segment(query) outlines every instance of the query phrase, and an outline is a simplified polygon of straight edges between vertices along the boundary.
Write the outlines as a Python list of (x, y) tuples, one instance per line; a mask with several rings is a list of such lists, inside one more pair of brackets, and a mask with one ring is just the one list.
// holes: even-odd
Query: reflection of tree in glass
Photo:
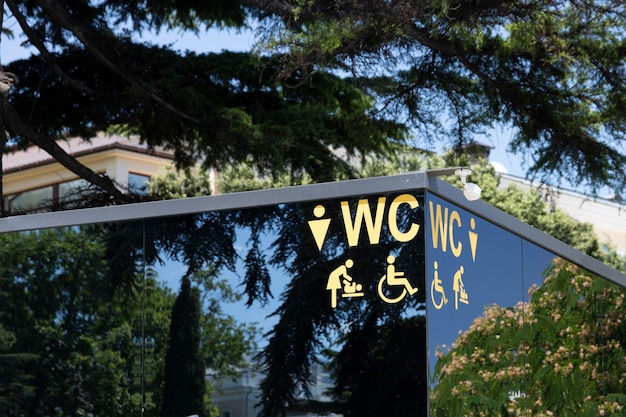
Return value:
[(427, 391), (425, 351), (426, 341), (425, 325), (426, 319), (422, 314), (405, 319), (393, 320), (375, 327), (365, 327), (351, 331), (342, 338), (343, 348), (332, 358), (331, 369), (336, 379), (332, 394), (343, 401), (337, 405), (337, 411), (348, 416), (427, 416), (424, 393)]
[(626, 396), (623, 391), (626, 368), (626, 325), (623, 319), (626, 305), (624, 289), (598, 278), (579, 268), (560, 260), (555, 260), (554, 266), (548, 273), (542, 286), (530, 289), (530, 301), (509, 308), (494, 306), (488, 308), (454, 344), (448, 352), (440, 352), (435, 372), (437, 383), (432, 392), (431, 401), (431, 415), (438, 416), (521, 415), (552, 416), (623, 415), (626, 411)]
[[(0, 389), (0, 415), (27, 415), (35, 417), (62, 415), (70, 417), (89, 414), (115, 417), (135, 414), (139, 410), (141, 378), (141, 335), (145, 335), (147, 353), (144, 364), (146, 404), (145, 416), (157, 416), (162, 397), (156, 388), (163, 384), (163, 362), (168, 340), (171, 307), (174, 300), (171, 291), (158, 282), (156, 274), (149, 268), (143, 273), (140, 260), (143, 253), (150, 250), (141, 246), (143, 227), (140, 222), (114, 224), (0, 235), (0, 292), (3, 296), (0, 306), (0, 379), (3, 383)], [(189, 277), (202, 291), (204, 305), (209, 306), (200, 318), (202, 358), (211, 368), (228, 373), (230, 365), (240, 363), (242, 352), (250, 350), (250, 329), (222, 313), (218, 303), (231, 298), (232, 292), (223, 281), (218, 281), (210, 271), (199, 271)], [(112, 285), (109, 281), (115, 273), (125, 274)], [(142, 281), (146, 308), (141, 310)]]
[(197, 289), (192, 288), (189, 278), (183, 278), (180, 290), (173, 307), (171, 321), (169, 343), (165, 358), (163, 394), (163, 402), (160, 416), (171, 417), (197, 415), (205, 417), (204, 397), (206, 389), (205, 374), (206, 372), (204, 362), (200, 354), (200, 317), (201, 313), (200, 298)]
[[(396, 253), (398, 270), (411, 271), (412, 280), (423, 279), (424, 250), (421, 235), (409, 243), (400, 243), (392, 238), (385, 223), (379, 244), (370, 245), (364, 235), (356, 247), (348, 247), (339, 205), (336, 201), (327, 203), (325, 216), (332, 219), (324, 245), (320, 251), (311, 235), (307, 222), (316, 204), (292, 205), (282, 207), (275, 240), (272, 244), (270, 262), (284, 271), (288, 281), (275, 314), (280, 320), (268, 334), (268, 345), (260, 355), (268, 371), (262, 386), (262, 416), (279, 415), (287, 410), (336, 412), (346, 415), (380, 415), (381, 410), (412, 410), (411, 415), (426, 415), (426, 374), (420, 366), (410, 367), (409, 375), (388, 373), (379, 375), (379, 385), (373, 386), (375, 370), (384, 368), (383, 354), (407, 348), (406, 340), (424, 340), (425, 329), (423, 319), (415, 316), (424, 306), (423, 292), (394, 305), (384, 303), (377, 295), (376, 285), (386, 269), (389, 253)], [(305, 401), (298, 394), (306, 394), (311, 377), (310, 368), (333, 342), (339, 350), (331, 368), (336, 376), (342, 375), (345, 382), (335, 388), (333, 404), (315, 404)], [(363, 284), (364, 296), (356, 302), (342, 300), (332, 309), (326, 284), (330, 273), (348, 258), (354, 260), (349, 272), (356, 281)], [(411, 344), (412, 354), (398, 359), (397, 366), (415, 361), (419, 362), (425, 367), (425, 345)], [(405, 228), (410, 222), (421, 223), (420, 210), (409, 210), (399, 215), (399, 228)], [(351, 337), (370, 340), (369, 344), (349, 343)], [(369, 369), (374, 373), (363, 375), (362, 369)], [(423, 283), (416, 280), (415, 284), (423, 288)], [(395, 367), (390, 360), (388, 371)], [(362, 349), (376, 345), (377, 349)], [(344, 379), (348, 375), (355, 375), (352, 379)], [(367, 391), (381, 395), (366, 395)], [(422, 377), (421, 385), (414, 383)], [(371, 211), (377, 208), (372, 204)]]
[[(113, 313), (120, 320), (129, 313), (124, 304), (112, 300), (99, 284), (105, 271), (104, 248), (97, 234), (86, 235), (75, 229), (56, 230), (2, 235), (0, 249), (0, 291), (7, 295), (0, 307), (1, 325), (15, 337), (8, 353), (36, 355), (37, 360), (13, 364), (25, 375), (30, 375), (30, 389), (20, 392), (8, 415), (46, 416), (60, 414), (72, 416), (97, 410), (104, 415), (115, 415), (115, 410), (130, 410), (129, 398), (124, 381), (128, 379), (123, 360), (123, 346), (130, 346), (122, 340), (130, 331), (130, 322), (114, 324), (108, 317)], [(8, 382), (5, 387), (20, 383), (18, 379)]]

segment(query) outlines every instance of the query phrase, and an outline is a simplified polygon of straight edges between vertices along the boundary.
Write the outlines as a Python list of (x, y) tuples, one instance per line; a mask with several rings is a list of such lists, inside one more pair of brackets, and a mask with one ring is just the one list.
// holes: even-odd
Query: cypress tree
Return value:
[(198, 292), (191, 288), (190, 280), (186, 277), (182, 281), (180, 291), (173, 307), (170, 329), (170, 341), (165, 360), (165, 376), (163, 392), (163, 400), (161, 412), (162, 417), (182, 417), (196, 414), (202, 417), (204, 416), (204, 397), (206, 389), (204, 365), (200, 355), (200, 304)]

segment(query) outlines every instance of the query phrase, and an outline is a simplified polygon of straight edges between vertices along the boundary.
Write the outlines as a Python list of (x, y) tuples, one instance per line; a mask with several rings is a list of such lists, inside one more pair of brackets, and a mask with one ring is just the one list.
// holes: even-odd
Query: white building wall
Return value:
[[(129, 173), (152, 176), (161, 171), (165, 166), (172, 165), (172, 155), (162, 151), (152, 152), (135, 137), (108, 136), (102, 133), (87, 142), (81, 138), (73, 138), (57, 143), (67, 152), (75, 156), (79, 162), (99, 174), (103, 173), (120, 184), (127, 185)], [(76, 179), (77, 175), (67, 169), (57, 162), (46, 152), (35, 146), (31, 146), (26, 149), (10, 153), (3, 156), (2, 163), (4, 173), (3, 178), (3, 191), (5, 195), (21, 192)]]
[[(626, 255), (626, 206), (618, 202), (600, 198), (595, 198), (571, 191), (557, 189), (553, 189), (553, 200), (554, 206), (581, 222), (591, 223), (601, 243), (615, 248), (619, 254)], [(538, 185), (527, 180), (506, 174), (501, 174), (500, 187), (504, 188), (513, 185), (522, 190), (538, 189)]]
[[(217, 406), (220, 411), (222, 417), (256, 417), (259, 413), (261, 409), (259, 404), (261, 395), (260, 386), (264, 376), (262, 372), (255, 370), (253, 364), (248, 368), (240, 370), (240, 375), (237, 379), (225, 378), (218, 383), (219, 389), (212, 396), (213, 403)], [(311, 370), (313, 383), (308, 387), (311, 394), (311, 399), (317, 401), (330, 401), (329, 397), (324, 392), (331, 387), (328, 373), (319, 364), (315, 364)], [(213, 383), (217, 378), (208, 374), (208, 379)], [(299, 414), (290, 417), (305, 417), (309, 414)]]

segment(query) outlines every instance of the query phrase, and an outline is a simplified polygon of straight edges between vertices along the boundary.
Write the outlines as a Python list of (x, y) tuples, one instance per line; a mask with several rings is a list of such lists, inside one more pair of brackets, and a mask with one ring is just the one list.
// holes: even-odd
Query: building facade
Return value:
[[(88, 184), (52, 158), (48, 153), (35, 146), (30, 146), (24, 150), (16, 150), (3, 156), (2, 162), (3, 170), (3, 196), (6, 210), (9, 214), (29, 211), (34, 207), (47, 207), (71, 198), (77, 190), (87, 188)], [(80, 162), (98, 174), (105, 174), (122, 187), (140, 192), (150, 177), (156, 174), (166, 166), (171, 166), (173, 162), (173, 154), (162, 149), (150, 149), (136, 137), (100, 134), (88, 141), (81, 138), (73, 138), (58, 141), (59, 145), (68, 153), (72, 155)]]
[[(217, 387), (213, 397), (213, 404), (218, 407), (221, 417), (255, 417), (259, 414), (261, 393), (260, 385), (265, 375), (262, 369), (250, 362), (245, 368), (238, 370), (238, 376), (234, 378), (221, 378), (208, 372), (207, 379)], [(311, 371), (311, 383), (307, 388), (310, 394), (308, 399), (302, 393), (299, 398), (303, 402), (311, 401), (320, 402), (327, 402), (331, 400), (327, 392), (333, 386), (329, 374), (321, 364), (313, 364)], [(303, 417), (315, 415), (293, 410), (288, 415), (292, 417)], [(336, 414), (328, 414), (328, 417), (332, 417)]]
[(504, 188), (513, 186), (522, 190), (543, 189), (549, 194), (549, 202), (556, 208), (561, 210), (576, 220), (585, 223), (590, 223), (601, 244), (614, 247), (621, 256), (626, 256), (626, 207), (621, 201), (589, 196), (569, 190), (545, 188), (541, 184), (501, 172), (499, 187)]

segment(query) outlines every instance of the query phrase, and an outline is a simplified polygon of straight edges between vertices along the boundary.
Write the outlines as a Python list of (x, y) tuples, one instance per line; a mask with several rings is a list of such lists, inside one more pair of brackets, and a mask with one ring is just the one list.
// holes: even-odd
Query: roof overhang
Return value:
[(243, 209), (282, 204), (329, 200), (341, 198), (357, 198), (361, 196), (421, 190), (434, 194), (482, 218), (503, 229), (621, 286), (626, 287), (626, 275), (554, 238), (502, 211), (482, 201), (467, 201), (461, 190), (437, 178), (440, 172), (419, 171), (392, 176), (324, 183), (265, 190), (251, 191), (211, 196), (140, 203), (123, 205), (0, 218), (0, 233), (82, 225), (106, 222), (136, 220), (198, 213), (212, 211)]

